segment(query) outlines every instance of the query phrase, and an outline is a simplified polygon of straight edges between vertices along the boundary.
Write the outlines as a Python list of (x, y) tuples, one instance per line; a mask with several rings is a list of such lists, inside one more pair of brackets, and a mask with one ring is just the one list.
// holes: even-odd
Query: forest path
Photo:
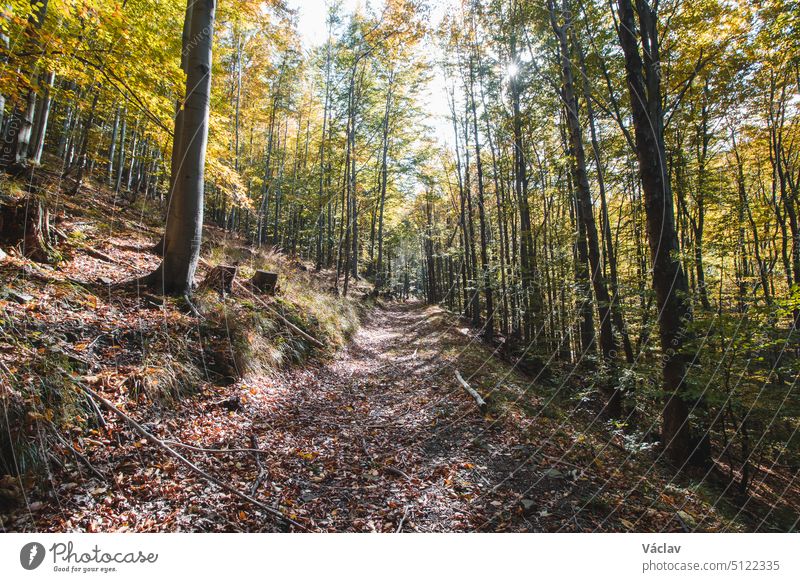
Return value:
[[(129, 410), (152, 434), (170, 443), (211, 475), (275, 508), (312, 531), (386, 532), (531, 531), (591, 531), (602, 506), (579, 512), (586, 499), (591, 499), (592, 480), (576, 468), (592, 466), (593, 448), (584, 443), (572, 450), (569, 443), (581, 442), (567, 417), (549, 412), (546, 398), (536, 394), (531, 381), (497, 358), (463, 321), (439, 308), (414, 302), (381, 304), (369, 312), (350, 344), (331, 359), (223, 387), (211, 385), (171, 406)], [(106, 433), (79, 441), (93, 472), (78, 461), (53, 481), (47, 496), (30, 504), (5, 526), (18, 531), (286, 531), (273, 517), (212, 485), (130, 431), (115, 418), (109, 418)], [(490, 401), (483, 413), (455, 377), (456, 370)]]
[[(440, 309), (414, 302), (389, 304), (372, 310), (350, 345), (329, 364), (288, 374), (277, 390), (284, 394), (254, 416), (252, 429), (266, 446), (284, 451), (282, 467), (293, 486), (294, 498), (282, 500), (294, 517), (316, 529), (346, 531), (461, 531), (505, 529), (538, 530), (538, 517), (551, 515), (554, 490), (569, 487), (563, 478), (542, 477), (535, 446), (524, 441), (517, 421), (513, 424), (482, 413), (454, 376), (457, 369), (474, 387), (508, 377), (505, 384), (524, 382), (497, 359), (455, 319)], [(546, 500), (536, 498), (541, 491), (547, 491)], [(563, 474), (550, 468), (550, 477)]]

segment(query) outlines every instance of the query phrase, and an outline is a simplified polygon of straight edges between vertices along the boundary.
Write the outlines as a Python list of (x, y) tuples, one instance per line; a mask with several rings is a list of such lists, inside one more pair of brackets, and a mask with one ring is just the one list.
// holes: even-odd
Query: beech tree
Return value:
[(660, 53), (657, 11), (644, 1), (639, 1), (635, 10), (629, 0), (618, 0), (619, 23), (618, 28), (620, 44), (623, 49), (635, 131), (637, 155), (645, 200), (648, 236), (652, 256), (653, 286), (656, 293), (661, 342), (664, 353), (664, 383), (666, 398), (663, 415), (663, 441), (672, 461), (679, 465), (685, 464), (698, 447), (692, 450), (691, 440), (690, 409), (697, 404), (686, 393), (687, 356), (685, 351), (692, 315), (688, 300), (688, 286), (685, 274), (677, 257), (679, 249), (676, 231), (671, 184), (668, 170), (664, 134), (660, 64)]
[(205, 183), (205, 168), (211, 92), (212, 51), (216, 4), (216, 0), (192, 0), (191, 15), (187, 9), (187, 18), (190, 22), (187, 47), (186, 70), (187, 74), (185, 98), (182, 104), (182, 114), (176, 116), (175, 133), (179, 151), (178, 155), (173, 155), (173, 163), (177, 162), (177, 168), (174, 172), (174, 182), (167, 219), (163, 260), (158, 269), (148, 276), (147, 281), (157, 289), (165, 293), (187, 294), (191, 291), (199, 258), (202, 239)]

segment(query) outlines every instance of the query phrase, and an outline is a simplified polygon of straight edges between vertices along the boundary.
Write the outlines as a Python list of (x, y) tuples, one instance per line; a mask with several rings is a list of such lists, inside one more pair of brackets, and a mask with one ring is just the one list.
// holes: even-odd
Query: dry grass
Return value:
[(207, 320), (207, 324), (229, 341), (227, 346), (233, 359), (232, 365), (240, 378), (268, 375), (288, 365), (300, 363), (313, 356), (324, 356), (334, 352), (345, 344), (358, 328), (365, 304), (360, 300), (340, 297), (330, 292), (326, 279), (310, 271), (309, 267), (298, 260), (276, 252), (269, 248), (251, 249), (237, 240), (226, 237), (220, 239), (219, 232), (212, 230), (209, 239), (210, 248), (207, 261), (211, 264), (239, 264), (239, 280), (249, 279), (257, 269), (277, 273), (279, 289), (274, 298), (264, 298), (287, 319), (327, 346), (322, 354), (301, 337), (293, 334), (285, 325), (254, 301), (238, 296), (222, 298), (212, 291), (204, 292), (198, 300), (198, 306)]

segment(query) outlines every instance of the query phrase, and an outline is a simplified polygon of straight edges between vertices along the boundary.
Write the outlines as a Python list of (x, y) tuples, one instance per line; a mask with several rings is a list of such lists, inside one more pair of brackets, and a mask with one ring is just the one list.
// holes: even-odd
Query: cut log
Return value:
[(213, 289), (222, 295), (227, 293), (231, 293), (234, 281), (238, 271), (238, 266), (222, 265), (214, 266), (201, 284), (199, 289)]
[(257, 270), (251, 280), (251, 284), (262, 293), (273, 295), (276, 293), (277, 287), (278, 274), (259, 270)]
[(459, 371), (456, 371), (455, 375), (457, 379), (462, 386), (473, 398), (476, 402), (478, 406), (482, 411), (486, 408), (487, 404), (480, 394), (474, 389), (464, 380)]
[[(269, 312), (282, 321), (285, 326), (305, 339), (318, 348), (323, 349), (327, 346), (292, 323), (268, 304), (250, 289), (238, 281), (232, 281), (237, 289), (253, 299)], [(205, 259), (200, 258), (200, 264), (209, 266)]]

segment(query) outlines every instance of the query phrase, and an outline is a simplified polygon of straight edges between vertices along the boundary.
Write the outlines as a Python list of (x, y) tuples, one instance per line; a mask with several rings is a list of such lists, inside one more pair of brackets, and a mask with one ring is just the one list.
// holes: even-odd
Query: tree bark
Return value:
[(44, 92), (35, 122), (29, 159), (35, 164), (40, 164), (45, 142), (52, 100), (51, 93), (55, 78), (55, 72), (50, 72), (46, 74)]
[[(663, 353), (663, 377), (666, 400), (663, 412), (662, 442), (671, 461), (680, 467), (687, 463), (692, 455), (689, 413), (694, 400), (686, 393), (687, 356), (685, 351), (692, 315), (688, 300), (688, 283), (680, 262), (671, 186), (666, 164), (661, 86), (657, 16), (645, 0), (637, 0), (635, 12), (630, 0), (618, 0), (619, 38), (624, 55), (641, 181), (644, 194), (647, 228), (653, 268), (653, 284), (659, 312), (660, 336)], [(639, 51), (639, 42), (643, 48), (642, 55)]]
[(394, 79), (394, 70), (391, 70), (389, 76), (386, 99), (383, 126), (381, 166), (380, 175), (380, 189), (378, 210), (377, 241), (376, 289), (380, 290), (384, 285), (383, 262), (383, 243), (384, 213), (387, 189), (388, 171), (389, 131)]
[(175, 189), (167, 218), (166, 237), (166, 246), (162, 263), (149, 277), (149, 282), (161, 293), (187, 294), (191, 291), (200, 253), (203, 223), (204, 179), (205, 162), (208, 134), (212, 65), (212, 50), (216, 0), (194, 0), (191, 18), (190, 37), (193, 41), (188, 56), (186, 94), (180, 141), (183, 150), (180, 154)]
[[(603, 270), (598, 231), (595, 222), (591, 191), (588, 176), (582, 130), (580, 120), (579, 103), (574, 84), (574, 77), (568, 40), (568, 30), (571, 25), (567, 0), (563, 1), (563, 12), (568, 20), (562, 25), (558, 24), (553, 0), (548, 1), (551, 25), (559, 41), (563, 87), (563, 96), (567, 121), (569, 149), (572, 175), (577, 195), (576, 200), (577, 217), (583, 226), (583, 233), (586, 239), (591, 279), (597, 306), (600, 329), (600, 346), (603, 357), (606, 362), (613, 365), (617, 347), (613, 333), (610, 309), (611, 302)], [(607, 386), (608, 398), (606, 407), (607, 413), (613, 416), (619, 416), (621, 403), (619, 391)]]
[[(474, 83), (475, 79), (474, 64), (475, 57), (471, 53), (469, 63), (469, 96), (472, 115), (472, 124), (475, 143), (477, 184), (478, 190), (478, 202), (481, 250), (481, 285), (484, 291), (486, 306), (486, 321), (484, 326), (483, 333), (487, 340), (491, 340), (494, 335), (494, 317), (493, 284), (491, 279), (488, 253), (487, 214), (485, 206), (484, 180), (480, 139), (478, 128), (478, 120), (476, 102), (474, 92)], [(476, 52), (477, 47), (473, 47)]]

